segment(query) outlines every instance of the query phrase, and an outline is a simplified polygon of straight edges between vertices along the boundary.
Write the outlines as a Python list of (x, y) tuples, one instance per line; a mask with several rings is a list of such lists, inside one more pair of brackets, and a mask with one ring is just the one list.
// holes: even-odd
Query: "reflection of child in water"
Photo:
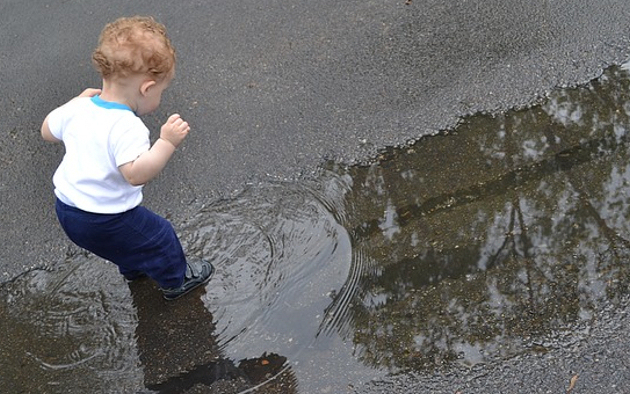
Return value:
[(57, 214), (61, 225), (70, 239), (78, 245), (116, 264), (123, 275), (130, 280), (147, 275), (159, 284), (165, 298), (174, 299), (207, 282), (212, 274), (213, 266), (207, 261), (187, 261), (179, 240), (170, 223), (165, 219), (141, 206), (143, 185), (159, 174), (190, 130), (189, 125), (177, 114), (171, 115), (161, 128), (159, 139), (150, 147), (149, 131), (139, 117), (153, 111), (159, 106), (162, 93), (174, 77), (175, 53), (163, 25), (148, 17), (119, 18), (104, 27), (92, 60), (102, 77), (102, 89), (87, 89), (77, 97), (48, 114), (40, 128), (44, 140), (64, 143), (66, 152), (53, 178), (55, 189)]
[(134, 281), (129, 286), (137, 316), (135, 335), (139, 357), (141, 362), (145, 386), (153, 392), (160, 393), (219, 392), (224, 394), (250, 392), (294, 394), (298, 393), (296, 376), (285, 357), (272, 353), (264, 353), (259, 356), (234, 362), (223, 354), (223, 347), (217, 341), (213, 316), (208, 310), (199, 296), (187, 301), (185, 307), (179, 307), (167, 302), (157, 302), (152, 296), (155, 286), (149, 281)]

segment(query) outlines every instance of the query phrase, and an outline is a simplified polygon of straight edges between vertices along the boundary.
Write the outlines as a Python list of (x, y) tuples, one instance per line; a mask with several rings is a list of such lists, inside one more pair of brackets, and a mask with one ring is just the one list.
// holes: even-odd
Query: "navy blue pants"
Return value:
[(127, 277), (133, 277), (143, 273), (155, 280), (163, 288), (179, 287), (183, 283), (186, 267), (186, 259), (180, 242), (170, 222), (149, 210), (140, 206), (119, 214), (99, 214), (86, 212), (66, 204), (57, 199), (56, 204), (56, 211), (61, 226), (70, 239), (79, 246), (117, 265), (121, 273)]

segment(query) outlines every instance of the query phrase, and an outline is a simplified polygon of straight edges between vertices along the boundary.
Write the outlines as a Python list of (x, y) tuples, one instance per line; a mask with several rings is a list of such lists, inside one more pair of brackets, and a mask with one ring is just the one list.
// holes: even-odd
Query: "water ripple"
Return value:
[[(341, 207), (345, 188), (331, 186), (327, 188), (298, 186), (294, 184), (272, 184), (248, 191), (232, 201), (222, 201), (207, 207), (187, 223), (182, 240), (190, 252), (202, 254), (216, 263), (217, 271), (204, 297), (204, 301), (216, 320), (219, 344), (227, 355), (236, 360), (270, 352), (281, 354), (293, 360), (298, 359), (301, 350), (313, 343), (337, 295), (343, 293), (352, 261), (352, 250), (347, 232), (337, 219), (343, 215), (334, 207)], [(343, 303), (336, 302), (338, 310)], [(330, 182), (339, 182), (338, 177)]]
[[(3, 384), (12, 392), (66, 392), (70, 386), (76, 392), (110, 392), (114, 390), (126, 391), (131, 387), (141, 387), (141, 373), (135, 368), (138, 363), (137, 351), (134, 344), (135, 312), (131, 306), (128, 293), (121, 284), (121, 278), (112, 271), (113, 266), (105, 264), (97, 258), (78, 255), (67, 260), (65, 264), (49, 271), (33, 271), (24, 275), (3, 288), (2, 325), (7, 336), (3, 341), (2, 348), (7, 364), (2, 366)], [(42, 382), (49, 386), (46, 390), (42, 390)], [(15, 361), (21, 359), (20, 365), (14, 365)]]

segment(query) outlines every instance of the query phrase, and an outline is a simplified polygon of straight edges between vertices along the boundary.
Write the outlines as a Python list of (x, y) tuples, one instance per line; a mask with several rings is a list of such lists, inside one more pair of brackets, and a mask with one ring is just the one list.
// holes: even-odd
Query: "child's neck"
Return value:
[(104, 101), (113, 102), (126, 105), (134, 111), (137, 109), (137, 93), (139, 89), (133, 83), (127, 84), (123, 84), (107, 80), (103, 80), (103, 87), (100, 96)]

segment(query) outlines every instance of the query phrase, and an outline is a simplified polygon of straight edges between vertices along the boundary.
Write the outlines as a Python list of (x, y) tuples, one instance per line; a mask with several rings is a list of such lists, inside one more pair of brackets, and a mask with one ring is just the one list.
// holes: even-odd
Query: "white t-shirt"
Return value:
[(140, 118), (135, 115), (130, 108), (122, 104), (102, 100), (99, 96), (89, 98), (77, 98), (52, 111), (48, 118), (48, 125), (53, 136), (63, 141), (66, 152), (61, 163), (53, 176), (56, 196), (64, 203), (88, 212), (99, 213), (120, 213), (136, 207), (142, 200), (142, 186), (133, 186), (126, 181), (118, 167), (135, 159), (150, 148), (149, 131)]

